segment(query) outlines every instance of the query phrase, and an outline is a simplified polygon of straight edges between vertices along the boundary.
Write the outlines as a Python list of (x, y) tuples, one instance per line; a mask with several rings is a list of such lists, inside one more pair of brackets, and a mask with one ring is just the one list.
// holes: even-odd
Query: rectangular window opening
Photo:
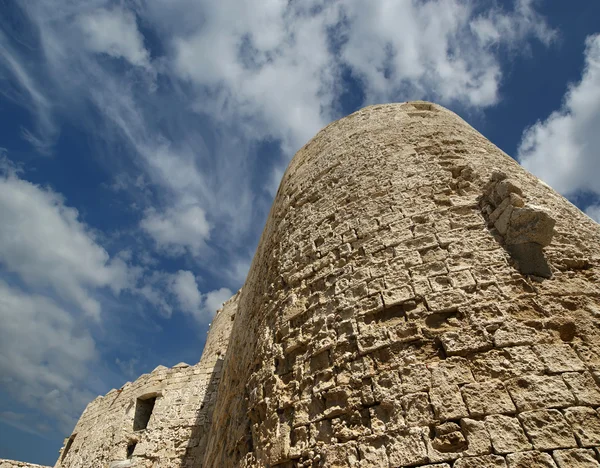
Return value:
[(133, 441), (129, 443), (127, 447), (127, 459), (131, 459), (133, 455), (137, 442), (133, 442)]
[(156, 396), (142, 399), (138, 398), (136, 402), (136, 406), (134, 419), (133, 430), (137, 431), (146, 429), (154, 408), (156, 400)]
[(71, 447), (76, 436), (76, 434), (72, 434), (69, 438), (69, 439), (64, 449), (61, 457), (61, 461), (64, 460), (68, 453)]

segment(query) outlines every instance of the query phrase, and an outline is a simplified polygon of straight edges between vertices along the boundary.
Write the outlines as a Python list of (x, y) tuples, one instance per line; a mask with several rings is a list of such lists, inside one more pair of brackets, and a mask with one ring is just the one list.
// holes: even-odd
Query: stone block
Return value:
[(530, 450), (532, 448), (517, 418), (501, 415), (492, 415), (485, 418), (485, 426), (490, 436), (491, 442), (495, 453), (504, 454), (514, 452)]
[(572, 407), (564, 410), (565, 418), (571, 426), (574, 434), (581, 447), (589, 447), (600, 446), (600, 416), (594, 409), (587, 407)]
[(570, 449), (568, 450), (556, 450), (553, 452), (553, 456), (559, 468), (600, 468), (600, 462), (599, 464), (592, 449)]
[(505, 323), (502, 327), (497, 330), (494, 334), (493, 340), (496, 347), (503, 347), (525, 345), (529, 345), (538, 342), (539, 339), (537, 330), (531, 327), (526, 326), (519, 323)]
[(459, 270), (461, 271), (451, 272), (448, 276), (453, 286), (463, 289), (468, 289), (474, 287), (476, 284), (475, 280), (473, 276), (469, 270)]
[(431, 373), (425, 364), (408, 364), (410, 365), (405, 365), (400, 368), (400, 374), (402, 382), (402, 389), (405, 394), (417, 392), (429, 391), (431, 387)]
[(426, 426), (430, 424), (434, 421), (434, 415), (429, 400), (428, 392), (419, 392), (417, 393), (413, 393), (406, 395), (401, 398), (401, 404), (404, 411), (404, 416), (407, 426)]
[(373, 438), (369, 440), (363, 440), (358, 445), (358, 449), (360, 456), (360, 468), (380, 468), (389, 466), (386, 450), (386, 440), (381, 437)]
[(593, 370), (600, 370), (600, 348), (596, 345), (585, 343), (575, 343), (573, 346), (579, 357)]
[(466, 356), (473, 353), (486, 351), (492, 348), (492, 344), (491, 340), (486, 332), (475, 328), (462, 328), (459, 330), (444, 333), (440, 338), (445, 351), (450, 356)]
[(353, 443), (347, 443), (345, 444), (337, 444), (324, 447), (321, 453), (323, 462), (325, 466), (333, 468), (355, 468), (359, 467), (358, 451)]
[(545, 366), (547, 373), (556, 373), (580, 371), (585, 370), (585, 366), (571, 346), (567, 344), (542, 344), (533, 346), (534, 351), (536, 352)]
[(430, 437), (426, 437), (429, 462), (441, 462), (454, 460), (460, 456), (467, 447), (467, 442), (461, 429), (456, 423), (448, 422), (434, 427), (435, 432), (432, 441)]
[(447, 312), (455, 310), (466, 301), (466, 295), (460, 290), (451, 290), (445, 292), (430, 294), (425, 296), (426, 303), (429, 310), (434, 313)]
[(382, 291), (383, 301), (385, 307), (390, 307), (394, 305), (399, 304), (414, 299), (414, 293), (411, 287), (407, 286), (396, 288), (396, 289)]
[(483, 421), (479, 421), (467, 418), (463, 418), (460, 422), (461, 428), (468, 442), (468, 448), (463, 454), (467, 456), (477, 456), (490, 454), (492, 450), (491, 440)]
[(577, 447), (577, 445), (570, 426), (567, 422), (562, 414), (557, 410), (551, 409), (549, 410), (539, 410), (520, 413), (518, 417), (522, 423), (525, 430), (535, 449), (540, 450), (548, 450)]
[(461, 357), (452, 357), (440, 361), (431, 366), (430, 368), (432, 375), (432, 383), (434, 386), (444, 383), (455, 385), (461, 385), (474, 382), (474, 379), (467, 360)]
[(526, 206), (521, 208), (515, 207), (512, 212), (508, 229), (505, 238), (506, 244), (514, 244), (535, 243), (544, 246), (550, 245), (554, 232), (555, 220), (546, 212), (531, 206)]
[(440, 384), (431, 389), (430, 393), (430, 397), (434, 412), (436, 418), (441, 421), (445, 421), (451, 419), (459, 419), (464, 417), (468, 417), (468, 411), (462, 399), (458, 385)]
[(427, 450), (425, 445), (424, 438), (428, 429), (426, 428), (409, 428), (409, 429), (397, 432), (389, 435), (387, 441), (387, 449), (389, 465), (394, 467), (399, 466), (410, 466), (424, 463), (428, 461), (427, 454)]
[(520, 452), (507, 455), (506, 459), (508, 464), (508, 468), (557, 468), (557, 467), (552, 457), (547, 453), (536, 451), (529, 451), (527, 452)]
[(507, 468), (506, 462), (503, 457), (495, 455), (486, 455), (488, 456), (468, 457), (459, 459), (454, 463), (453, 467), (456, 468)]
[(515, 378), (504, 383), (519, 411), (524, 411), (533, 410), (541, 408), (559, 408), (571, 406), (575, 405), (575, 399), (560, 376), (539, 376), (532, 375)]
[(469, 384), (462, 387), (461, 390), (463, 397), (471, 416), (476, 417), (484, 416), (494, 414), (511, 414), (517, 412), (514, 404), (502, 382), (498, 380), (493, 380), (486, 382)]
[(584, 372), (580, 373), (576, 372), (569, 372), (561, 374), (563, 379), (575, 397), (577, 404), (595, 406), (600, 406), (600, 390), (593, 377), (589, 372)]
[(539, 358), (529, 346), (517, 346), (509, 348), (505, 348), (501, 350), (492, 350), (488, 352), (477, 355), (473, 360), (471, 364), (471, 368), (477, 381), (485, 381), (489, 379), (497, 378), (503, 380), (507, 380), (518, 376), (530, 374), (539, 374), (543, 372), (544, 367)]

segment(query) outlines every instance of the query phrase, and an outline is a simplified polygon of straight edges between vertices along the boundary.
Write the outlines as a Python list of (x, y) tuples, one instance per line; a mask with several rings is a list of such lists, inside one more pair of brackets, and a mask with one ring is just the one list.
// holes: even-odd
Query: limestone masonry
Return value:
[[(55, 468), (116, 467), (271, 467), (600, 468), (600, 226), (524, 169), (452, 112), (431, 103), (419, 101), (368, 107), (326, 127), (295, 155), (283, 178), (243, 289), (215, 316), (200, 364), (158, 369), (90, 403), (62, 450)], [(26, 466), (0, 462), (0, 467)]]

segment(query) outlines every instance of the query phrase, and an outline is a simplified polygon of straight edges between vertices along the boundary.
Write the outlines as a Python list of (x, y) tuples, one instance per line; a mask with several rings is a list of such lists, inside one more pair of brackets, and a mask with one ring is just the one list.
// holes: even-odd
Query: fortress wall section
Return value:
[(532, 467), (597, 467), (600, 435), (600, 226), (524, 169), (456, 115), (439, 106), (422, 101), (369, 107), (329, 125), (296, 154), (283, 178), (239, 300), (205, 456), (206, 467), (376, 467), (435, 466), (439, 468)]
[(205, 352), (200, 362), (193, 366), (182, 363), (170, 369), (159, 365), (152, 373), (143, 375), (134, 382), (125, 384), (121, 389), (114, 389), (104, 396), (98, 397), (87, 406), (70, 437), (66, 439), (55, 468), (102, 468), (149, 467), (172, 468), (201, 466), (206, 436), (222, 369), (223, 358), (227, 348), (230, 328), (237, 306), (237, 294), (217, 312), (207, 336)]
[(50, 468), (45, 466), (29, 463), (10, 460), (4, 459), (0, 459), (0, 468)]

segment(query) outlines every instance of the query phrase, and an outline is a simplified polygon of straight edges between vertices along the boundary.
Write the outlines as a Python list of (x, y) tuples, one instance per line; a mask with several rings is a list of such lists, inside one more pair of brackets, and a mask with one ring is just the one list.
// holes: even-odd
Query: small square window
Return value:
[(136, 406), (134, 419), (133, 430), (136, 431), (146, 429), (154, 408), (156, 400), (156, 397), (151, 397), (142, 399), (138, 398), (136, 402)]

